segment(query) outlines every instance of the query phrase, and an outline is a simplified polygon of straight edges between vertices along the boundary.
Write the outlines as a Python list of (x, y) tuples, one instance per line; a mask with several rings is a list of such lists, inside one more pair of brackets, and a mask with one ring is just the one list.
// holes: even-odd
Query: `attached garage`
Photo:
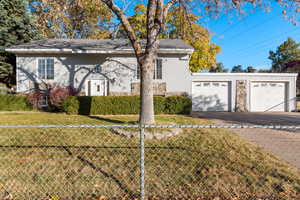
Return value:
[(253, 112), (261, 112), (274, 111), (285, 112), (286, 110), (287, 105), (286, 98), (286, 83), (282, 82), (251, 82), (250, 87), (250, 111)]
[(193, 110), (196, 111), (229, 111), (230, 103), (229, 97), (230, 95), (230, 86), (229, 82), (205, 81), (203, 82), (194, 82), (192, 83), (192, 87), (193, 95), (192, 93)]
[(296, 110), (296, 85), (297, 73), (192, 73), (191, 91), (192, 103), (193, 103), (192, 110), (195, 111), (226, 111), (233, 112), (237, 111), (244, 112), (242, 111), (257, 112), (290, 112)]

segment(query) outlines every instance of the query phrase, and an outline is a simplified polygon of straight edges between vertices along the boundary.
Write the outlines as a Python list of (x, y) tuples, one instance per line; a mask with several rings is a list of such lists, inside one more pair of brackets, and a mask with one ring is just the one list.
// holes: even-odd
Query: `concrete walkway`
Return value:
[[(286, 161), (300, 169), (300, 131), (288, 131), (265, 129), (230, 129), (234, 132), (243, 137), (249, 141), (254, 143), (260, 146), (270, 152)], [(209, 119), (216, 124), (222, 125), (237, 124), (260, 125), (300, 125), (300, 113), (240, 113), (206, 112), (200, 113), (193, 113), (193, 116)]]

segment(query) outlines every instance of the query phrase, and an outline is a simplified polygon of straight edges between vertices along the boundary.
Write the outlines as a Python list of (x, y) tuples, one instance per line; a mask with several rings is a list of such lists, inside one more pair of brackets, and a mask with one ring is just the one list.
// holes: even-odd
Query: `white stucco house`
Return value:
[[(137, 95), (139, 92), (139, 70), (133, 50), (128, 40), (100, 40), (78, 39), (50, 39), (35, 41), (21, 45), (13, 46), (5, 50), (15, 53), (17, 57), (17, 93), (27, 93), (38, 87), (43, 87), (43, 83), (58, 85), (61, 87), (71, 86), (78, 89), (82, 95), (96, 96), (109, 95)], [(193, 51), (192, 47), (181, 40), (160, 40), (160, 44), (156, 64), (154, 76), (155, 95), (172, 95), (187, 94), (190, 90), (190, 72), (188, 68), (189, 57)]]
[[(118, 95), (139, 95), (139, 70), (133, 50), (128, 40), (99, 40), (77, 39), (49, 39), (36, 41), (25, 44), (13, 46), (5, 50), (15, 53), (17, 58), (17, 93), (28, 93), (37, 89), (42, 90), (48, 85), (63, 87), (70, 86), (77, 89), (81, 95), (95, 96)], [(193, 52), (193, 48), (181, 40), (167, 40), (160, 40), (160, 44), (154, 74), (154, 94), (166, 96), (175, 95), (185, 95), (191, 97), (193, 102), (193, 111), (240, 111), (244, 112), (279, 111), (286, 112), (296, 110), (296, 84), (297, 74), (289, 73), (191, 73), (188, 67), (190, 56)]]

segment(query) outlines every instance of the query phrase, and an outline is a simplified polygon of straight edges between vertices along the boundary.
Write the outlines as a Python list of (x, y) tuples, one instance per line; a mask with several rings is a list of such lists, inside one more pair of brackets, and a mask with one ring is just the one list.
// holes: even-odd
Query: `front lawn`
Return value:
[[(107, 129), (59, 129), (55, 128), (47, 129), (22, 129), (0, 129), (0, 195), (0, 199), (7, 197), (11, 199), (98, 199), (102, 196), (119, 199), (134, 199), (139, 191), (139, 159), (138, 138), (128, 138), (116, 135)], [(296, 169), (254, 145), (244, 140), (232, 132), (222, 129), (186, 129), (183, 134), (159, 140), (146, 140), (145, 160), (146, 182), (146, 195), (152, 199), (213, 199), (217, 197), (221, 199), (286, 199), (300, 199), (300, 176)], [(54, 114), (30, 112), (26, 113), (0, 113), (0, 124), (110, 124), (135, 123), (137, 116), (72, 116), (61, 114)], [(162, 115), (155, 118), (160, 123), (197, 124), (210, 123), (206, 120), (176, 115)]]

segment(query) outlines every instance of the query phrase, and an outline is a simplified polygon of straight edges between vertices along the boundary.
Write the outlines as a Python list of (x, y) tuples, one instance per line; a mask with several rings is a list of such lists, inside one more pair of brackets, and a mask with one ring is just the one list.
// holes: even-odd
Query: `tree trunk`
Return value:
[(141, 70), (140, 94), (141, 99), (140, 108), (141, 106), (140, 113), (140, 123), (145, 124), (151, 124), (155, 123), (154, 114), (153, 90), (153, 82), (154, 62), (154, 55), (148, 54), (149, 55), (145, 55), (144, 59), (140, 68)]
[(164, 31), (168, 11), (172, 5), (176, 3), (179, 0), (171, 0), (164, 6), (164, 0), (148, 0), (147, 13), (147, 44), (144, 52), (142, 49), (142, 47), (137, 38), (135, 32), (130, 23), (127, 17), (124, 13), (119, 7), (115, 5), (113, 0), (100, 0), (104, 3), (111, 9), (121, 22), (126, 31), (134, 49), (136, 57), (140, 67), (141, 72), (140, 93), (141, 100), (140, 119), (140, 123), (145, 124), (152, 124), (155, 122), (154, 115), (153, 88), (153, 76), (155, 60), (156, 60), (159, 41), (158, 38), (159, 34)]
[(153, 89), (153, 82), (155, 62), (156, 61), (159, 42), (155, 37), (150, 35), (148, 39), (144, 55), (143, 56), (140, 63), (141, 74), (140, 91), (141, 102), (140, 107), (141, 107), (140, 112), (140, 123), (145, 124), (155, 124), (154, 111)]

